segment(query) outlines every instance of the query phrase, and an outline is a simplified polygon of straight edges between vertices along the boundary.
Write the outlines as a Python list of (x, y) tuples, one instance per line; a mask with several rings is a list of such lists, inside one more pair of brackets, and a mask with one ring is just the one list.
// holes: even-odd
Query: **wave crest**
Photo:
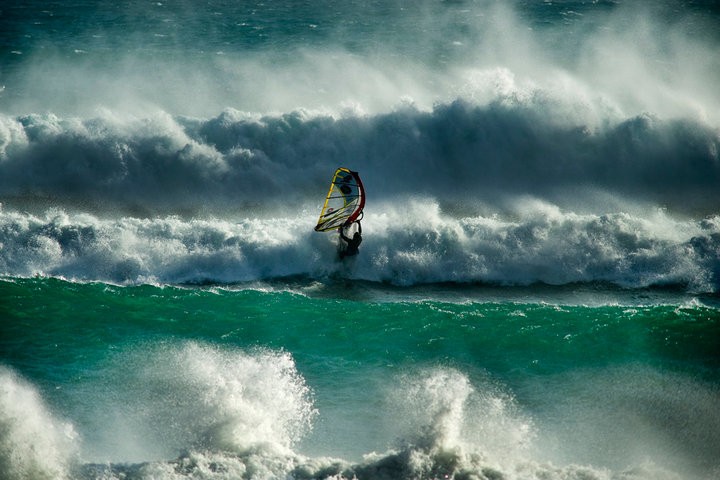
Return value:
[(212, 119), (193, 119), (160, 113), (146, 118), (121, 117), (110, 112), (96, 118), (83, 119), (34, 114), (15, 118), (0, 115), (0, 195), (6, 203), (26, 209), (36, 203), (90, 211), (122, 211), (135, 214), (262, 212), (273, 214), (320, 201), (329, 175), (340, 162), (362, 172), (368, 192), (368, 205), (419, 192), (460, 208), (471, 208), (478, 204), (500, 206), (504, 200), (530, 195), (565, 206), (580, 205), (592, 211), (620, 204), (614, 197), (623, 197), (630, 203), (660, 204), (672, 210), (704, 214), (713, 213), (720, 201), (717, 185), (720, 181), (720, 138), (716, 129), (695, 120), (658, 118), (646, 114), (598, 127), (582, 121), (559, 123), (543, 113), (543, 102), (517, 105), (498, 102), (478, 106), (460, 99), (424, 112), (410, 105), (385, 114), (337, 116), (299, 111), (273, 116), (250, 115), (230, 110)]

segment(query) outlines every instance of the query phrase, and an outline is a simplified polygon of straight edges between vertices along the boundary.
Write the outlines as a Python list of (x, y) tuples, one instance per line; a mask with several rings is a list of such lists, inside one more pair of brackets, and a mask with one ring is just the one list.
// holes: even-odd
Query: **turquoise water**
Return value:
[[(457, 0), (241, 1), (25, 1), (0, 4), (0, 480), (120, 480), (237, 479), (350, 480), (707, 480), (720, 478), (720, 126), (720, 12), (716, 1)], [(337, 259), (337, 236), (313, 231), (333, 171), (340, 166), (359, 172), (367, 193), (360, 255), (345, 261)]]
[[(299, 281), (261, 286), (170, 287), (81, 284), (46, 278), (4, 280), (0, 290), (3, 320), (3, 402), (33, 391), (32, 401), (13, 406), (23, 415), (2, 418), (10, 433), (3, 440), (21, 459), (45, 472), (70, 472), (69, 476), (134, 475), (208, 475), (214, 464), (228, 478), (242, 477), (237, 469), (256, 469), (254, 476), (323, 478), (333, 472), (363, 478), (428, 478), (441, 473), (458, 476), (490, 470), (510, 478), (534, 478), (539, 475), (599, 478), (634, 473), (642, 478), (710, 478), (717, 467), (718, 426), (720, 313), (713, 297), (704, 300), (670, 292), (626, 291), (599, 286), (498, 288), (437, 286), (414, 289), (348, 282), (326, 283)], [(54, 449), (37, 453), (17, 440), (25, 435), (38, 435)], [(3, 466), (12, 477), (22, 476), (5, 456)], [(35, 414), (39, 426), (21, 419)], [(188, 469), (180, 474), (177, 461)]]

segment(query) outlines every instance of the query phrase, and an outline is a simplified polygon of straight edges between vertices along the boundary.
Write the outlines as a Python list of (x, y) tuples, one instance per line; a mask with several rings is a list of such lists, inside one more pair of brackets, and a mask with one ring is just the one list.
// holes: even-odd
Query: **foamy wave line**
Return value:
[(566, 212), (555, 206), (530, 199), (518, 204), (513, 212), (500, 215), (454, 217), (445, 213), (435, 201), (418, 199), (399, 205), (375, 206), (381, 213), (368, 213), (364, 222), (365, 239), (359, 256), (347, 262), (337, 261), (335, 235), (315, 233), (312, 229), (315, 216), (307, 212), (294, 218), (244, 218), (235, 222), (221, 219), (185, 219), (178, 217), (105, 219), (86, 214), (71, 214), (56, 209), (37, 215), (0, 209), (0, 275), (21, 277), (47, 275), (82, 281), (100, 281), (125, 284), (146, 283), (176, 284), (205, 282), (228, 283), (275, 279), (290, 276), (304, 276), (317, 279), (338, 275), (350, 278), (406, 285), (442, 282), (483, 282), (505, 284), (607, 282), (627, 287), (644, 287), (656, 285), (682, 285), (695, 292), (717, 292), (720, 285), (720, 216), (699, 220), (678, 220), (659, 210), (643, 216), (621, 213), (601, 215)]

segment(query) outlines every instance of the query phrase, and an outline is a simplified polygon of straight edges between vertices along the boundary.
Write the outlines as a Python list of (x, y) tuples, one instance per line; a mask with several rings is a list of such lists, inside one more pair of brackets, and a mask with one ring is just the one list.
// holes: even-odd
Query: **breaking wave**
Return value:
[(666, 285), (677, 286), (696, 292), (717, 292), (720, 285), (720, 219), (716, 216), (697, 221), (677, 219), (660, 210), (646, 216), (627, 213), (604, 214), (576, 214), (539, 201), (519, 202), (511, 217), (481, 215), (457, 218), (444, 212), (435, 201), (416, 199), (400, 209), (390, 204), (380, 213), (368, 213), (364, 225), (365, 238), (360, 256), (350, 262), (337, 262), (335, 235), (313, 233), (313, 214), (276, 218), (247, 218), (234, 221), (215, 218), (187, 219), (175, 216), (150, 218), (123, 217), (111, 219), (53, 209), (37, 215), (0, 209), (0, 274), (7, 276), (53, 276), (79, 281), (99, 281), (122, 284), (153, 283), (165, 284), (253, 282), (296, 276), (320, 280), (333, 276), (404, 285), (444, 282), (470, 282), (523, 285), (539, 282), (558, 285), (579, 282), (605, 282), (632, 288)]
[(253, 452), (259, 445), (269, 453), (286, 456), (298, 441), (310, 431), (313, 420), (317, 413), (313, 406), (312, 393), (297, 370), (293, 358), (287, 353), (260, 349), (248, 352), (220, 348), (200, 343), (189, 342), (175, 345), (144, 345), (116, 356), (99, 370), (97, 376), (79, 392), (78, 404), (89, 404), (91, 424), (84, 426), (93, 437), (86, 440), (85, 451), (89, 458), (112, 460), (134, 461), (171, 458), (181, 452), (189, 450), (208, 451)]
[(584, 118), (571, 121), (551, 109), (561, 108), (537, 93), (525, 100), (502, 97), (484, 106), (460, 100), (424, 112), (409, 104), (388, 114), (366, 115), (354, 111), (342, 116), (298, 111), (276, 116), (258, 116), (229, 109), (213, 119), (175, 117), (162, 113), (142, 118), (127, 118), (107, 112), (94, 118), (64, 118), (53, 115), (0, 116), (0, 196), (6, 204), (30, 209), (34, 203), (98, 212), (119, 211), (135, 215), (174, 214), (231, 214), (235, 216), (293, 211), (320, 200), (329, 174), (341, 163), (361, 172), (368, 191), (368, 209), (381, 200), (401, 201), (407, 195), (422, 194), (465, 210), (483, 205), (496, 208), (519, 196), (533, 196), (561, 206), (595, 211), (630, 204), (651, 204), (693, 215), (715, 213), (720, 201), (720, 135), (717, 129), (696, 120), (660, 118), (645, 114), (599, 126)]

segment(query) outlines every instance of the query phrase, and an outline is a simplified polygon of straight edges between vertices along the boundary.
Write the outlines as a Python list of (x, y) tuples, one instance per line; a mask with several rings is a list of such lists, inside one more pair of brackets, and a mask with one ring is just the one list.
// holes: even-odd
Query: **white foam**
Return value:
[(70, 470), (76, 458), (78, 437), (72, 424), (58, 419), (53, 415), (41, 397), (36, 388), (21, 378), (13, 371), (0, 365), (0, 477), (6, 480), (45, 479), (61, 480), (69, 477)]
[(93, 442), (85, 445), (85, 456), (96, 461), (139, 461), (171, 459), (189, 450), (253, 455), (259, 449), (269, 456), (292, 455), (290, 448), (310, 430), (315, 413), (311, 392), (297, 371), (290, 354), (259, 350), (249, 353), (191, 342), (173, 346), (145, 345), (116, 357), (104, 369), (112, 381), (93, 385), (83, 402), (90, 401), (89, 408), (96, 412), (91, 417), (94, 424), (85, 426), (94, 436)]
[(392, 392), (392, 409), (401, 412), (394, 421), (398, 425), (393, 425), (401, 441), (400, 449), (410, 448), (425, 452), (429, 459), (448, 452), (463, 458), (468, 464), (463, 468), (478, 467), (478, 461), (485, 467), (506, 469), (528, 459), (536, 432), (530, 418), (521, 412), (512, 396), (487, 379), (477, 384), (472, 384), (467, 375), (455, 369), (444, 367), (437, 367), (405, 375), (399, 382), (399, 388)]
[(644, 216), (625, 213), (599, 215), (572, 213), (543, 202), (526, 202), (514, 211), (458, 218), (444, 213), (436, 201), (425, 199), (402, 205), (386, 205), (380, 214), (366, 213), (361, 255), (350, 264), (336, 261), (335, 235), (312, 232), (314, 216), (274, 218), (247, 218), (236, 222), (220, 219), (185, 219), (178, 217), (104, 219), (90, 215), (51, 210), (37, 216), (5, 209), (0, 211), (0, 273), (7, 276), (51, 275), (75, 280), (133, 284), (147, 282), (169, 284), (196, 282), (232, 283), (271, 280), (291, 275), (320, 279), (336, 274), (358, 279), (408, 285), (440, 282), (484, 282), (521, 285), (539, 282), (562, 284), (577, 282), (607, 282), (626, 287), (679, 285), (700, 293), (717, 291), (719, 222), (708, 219), (699, 222), (675, 218), (659, 211)]
[[(293, 445), (308, 431), (315, 415), (309, 392), (288, 354), (260, 350), (248, 353), (195, 343), (145, 345), (118, 355), (87, 380), (93, 385), (79, 386), (74, 399), (83, 403), (81, 427), (87, 430), (86, 443), (80, 446), (73, 427), (54, 418), (40, 400), (36, 390), (4, 367), (0, 372), (0, 420), (4, 435), (0, 437), (0, 474), (9, 480), (31, 478), (121, 479), (126, 478), (169, 480), (199, 478), (236, 479), (310, 478), (359, 480), (433, 478), (579, 479), (704, 480), (717, 470), (712, 448), (717, 433), (714, 407), (718, 392), (700, 382), (677, 375), (662, 375), (651, 370), (623, 369), (599, 375), (597, 385), (564, 377), (562, 385), (604, 390), (605, 402), (597, 402), (597, 395), (571, 395), (547, 378), (558, 400), (552, 403), (564, 416), (544, 415), (539, 425), (521, 409), (512, 395), (483, 374), (472, 377), (456, 368), (441, 366), (413, 369), (387, 381), (386, 401), (375, 402), (373, 410), (385, 428), (397, 435), (394, 447), (381, 452), (369, 452), (358, 462), (320, 456), (309, 457), (293, 452)], [(699, 407), (703, 418), (693, 423), (689, 432), (678, 430), (687, 420), (683, 412)], [(95, 457), (95, 463), (78, 464), (78, 449), (87, 461), (106, 447), (107, 460)], [(129, 451), (135, 450), (135, 465), (119, 461)], [(627, 386), (626, 375), (640, 382), (640, 388)], [(624, 425), (614, 423), (618, 418), (635, 426), (630, 433)], [(552, 449), (558, 439), (562, 443), (560, 455)], [(357, 431), (342, 432), (351, 442)], [(655, 422), (643, 422), (649, 415), (657, 418)], [(87, 423), (95, 413), (98, 424)], [(679, 448), (688, 441), (693, 449)]]

